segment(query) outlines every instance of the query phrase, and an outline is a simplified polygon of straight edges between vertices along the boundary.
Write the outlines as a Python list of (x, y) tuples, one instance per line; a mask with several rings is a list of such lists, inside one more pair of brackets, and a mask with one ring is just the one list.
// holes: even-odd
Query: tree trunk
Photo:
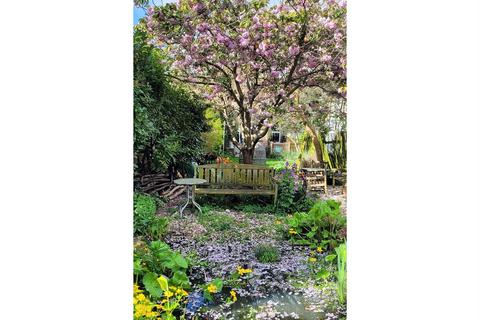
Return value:
[(317, 160), (320, 164), (321, 168), (324, 168), (323, 153), (322, 146), (316, 133), (314, 128), (308, 124), (307, 123), (306, 127), (312, 137), (316, 155), (317, 159)]
[(247, 164), (253, 164), (253, 162), (254, 148), (246, 148), (241, 150), (242, 154), (242, 163)]

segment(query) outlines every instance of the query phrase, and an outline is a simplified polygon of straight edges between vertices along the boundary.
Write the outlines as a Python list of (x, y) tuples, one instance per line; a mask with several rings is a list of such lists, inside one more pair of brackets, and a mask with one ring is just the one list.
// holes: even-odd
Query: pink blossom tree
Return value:
[[(346, 93), (346, 3), (342, 1), (287, 0), (270, 7), (267, 0), (213, 0), (209, 1), (181, 0), (177, 3), (149, 8), (145, 25), (151, 36), (151, 42), (164, 50), (172, 65), (170, 76), (178, 81), (191, 84), (211, 102), (222, 116), (233, 143), (242, 153), (244, 163), (252, 163), (255, 146), (274, 124), (276, 115), (289, 112), (296, 91), (315, 86), (334, 96), (344, 97)], [(236, 138), (239, 131), (241, 139)]]

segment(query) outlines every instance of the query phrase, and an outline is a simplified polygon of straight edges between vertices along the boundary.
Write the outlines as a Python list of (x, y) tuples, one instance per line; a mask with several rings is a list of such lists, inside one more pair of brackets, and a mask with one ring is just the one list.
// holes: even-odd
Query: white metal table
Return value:
[(187, 202), (183, 205), (180, 208), (180, 217), (182, 217), (183, 213), (183, 212), (190, 202), (191, 201), (194, 206), (202, 213), (202, 211), (200, 205), (196, 202), (195, 202), (193, 190), (193, 186), (205, 183), (208, 181), (204, 179), (192, 178), (184, 178), (182, 179), (178, 179), (174, 180), (174, 183), (178, 185), (183, 185), (187, 187)]

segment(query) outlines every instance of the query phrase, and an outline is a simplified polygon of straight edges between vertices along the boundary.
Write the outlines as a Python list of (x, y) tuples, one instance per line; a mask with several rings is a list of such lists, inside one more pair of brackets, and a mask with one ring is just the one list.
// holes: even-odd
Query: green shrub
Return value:
[[(148, 245), (143, 242), (138, 242), (135, 244), (134, 257), (134, 274), (135, 278), (134, 291), (137, 295), (134, 301), (135, 311), (138, 311), (147, 301), (150, 305), (150, 300), (157, 305), (157, 311), (161, 312), (160, 319), (178, 319), (173, 315), (184, 310), (187, 300), (188, 293), (184, 290), (191, 288), (189, 279), (186, 273), (189, 266), (188, 261), (180, 254), (170, 249), (168, 245), (160, 241), (153, 241)], [(151, 319), (151, 317), (146, 318), (139, 314), (135, 319)], [(140, 292), (146, 295), (140, 298)]]
[(157, 208), (156, 206), (156, 202), (154, 198), (148, 195), (140, 194), (135, 194), (134, 197), (134, 205), (135, 213), (139, 215), (139, 216), (150, 215), (155, 213)]
[(142, 243), (136, 246), (134, 253), (134, 273), (138, 278), (142, 278), (147, 290), (152, 294), (149, 289), (149, 285), (156, 286), (150, 280), (159, 278), (158, 276), (163, 275), (167, 277), (172, 285), (186, 289), (190, 287), (190, 282), (187, 275), (187, 272), (189, 265), (188, 261), (179, 253), (173, 250), (165, 243), (161, 241), (153, 241), (148, 245)]
[(156, 212), (157, 208), (155, 199), (149, 195), (141, 194), (134, 194), (134, 234), (138, 236), (144, 236), (150, 239), (160, 239), (166, 234), (168, 227), (168, 219), (164, 217), (160, 217), (156, 216)]
[(308, 210), (314, 203), (312, 199), (307, 196), (303, 178), (299, 174), (296, 164), (290, 166), (288, 162), (285, 163), (285, 168), (278, 173), (275, 178), (278, 184), (278, 195), (276, 211), (277, 213), (282, 214)]
[(293, 210), (295, 199), (295, 195), (302, 187), (302, 183), (299, 178), (296, 168), (295, 164), (291, 167), (286, 163), (286, 168), (279, 172), (276, 176), (276, 178), (278, 185), (277, 212), (282, 213), (289, 213)]
[(298, 212), (286, 220), (289, 227), (288, 234), (293, 243), (315, 246), (319, 245), (323, 248), (328, 248), (332, 249), (336, 247), (338, 243), (343, 241), (346, 227), (346, 218), (341, 212), (340, 207), (340, 203), (333, 200), (328, 200), (324, 201), (319, 201), (312, 207), (308, 213)]
[(307, 211), (315, 205), (316, 201), (316, 200), (311, 197), (308, 196), (307, 197), (305, 189), (304, 191), (303, 189), (304, 193), (300, 195), (299, 200), (295, 203), (295, 207), (296, 211), (301, 212)]
[(151, 221), (156, 212), (156, 203), (154, 198), (148, 195), (140, 194), (134, 194), (134, 233), (138, 235), (144, 235), (148, 233), (148, 228)]
[(277, 248), (270, 244), (259, 244), (255, 249), (255, 255), (258, 261), (262, 262), (263, 263), (269, 263), (276, 262), (280, 260), (280, 256), (279, 252)]
[(134, 64), (133, 73), (134, 148), (134, 169), (136, 173), (165, 172), (171, 165), (180, 168), (194, 160), (202, 157), (204, 142), (200, 133), (209, 131), (209, 126), (205, 117), (206, 104), (195, 94), (181, 85), (172, 83), (166, 75), (168, 67), (162, 62), (163, 54), (160, 49), (148, 44), (148, 36), (142, 25), (137, 25), (134, 32), (133, 60)]

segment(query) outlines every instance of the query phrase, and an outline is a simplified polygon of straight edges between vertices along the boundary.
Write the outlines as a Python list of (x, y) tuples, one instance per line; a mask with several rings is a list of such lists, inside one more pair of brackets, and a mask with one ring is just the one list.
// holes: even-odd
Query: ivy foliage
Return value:
[(201, 156), (203, 144), (201, 134), (209, 129), (204, 113), (207, 107), (198, 97), (181, 87), (171, 84), (166, 74), (166, 66), (162, 65), (161, 51), (147, 43), (147, 36), (141, 23), (135, 30), (134, 37), (134, 166), (136, 173), (143, 174), (147, 173), (164, 172), (171, 166), (179, 168)]

